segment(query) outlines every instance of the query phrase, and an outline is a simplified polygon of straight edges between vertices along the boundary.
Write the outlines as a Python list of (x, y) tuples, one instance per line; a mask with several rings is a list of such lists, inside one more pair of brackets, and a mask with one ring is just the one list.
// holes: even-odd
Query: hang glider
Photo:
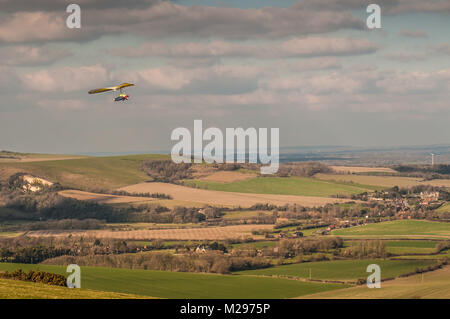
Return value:
[(131, 96), (124, 93), (123, 94), (123, 89), (127, 87), (134, 86), (134, 84), (130, 83), (123, 83), (119, 85), (111, 87), (101, 88), (91, 90), (87, 93), (92, 94), (94, 94), (106, 92), (111, 91), (120, 91), (120, 95), (113, 100), (115, 101), (122, 101), (129, 100), (127, 99)]

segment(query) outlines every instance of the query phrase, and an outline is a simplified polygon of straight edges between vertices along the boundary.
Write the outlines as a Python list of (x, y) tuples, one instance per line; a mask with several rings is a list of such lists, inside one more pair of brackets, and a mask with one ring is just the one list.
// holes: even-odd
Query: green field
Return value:
[(125, 299), (148, 298), (148, 297), (110, 292), (97, 291), (86, 289), (70, 289), (65, 287), (61, 287), (38, 283), (28, 282), (6, 279), (0, 279), (0, 299)]
[(110, 157), (92, 157), (76, 159), (47, 161), (16, 163), (0, 163), (0, 166), (7, 166), (20, 169), (24, 171), (49, 180), (55, 182), (59, 182), (67, 187), (79, 188), (84, 190), (107, 189), (112, 189), (149, 180), (149, 178), (141, 169), (142, 161), (150, 159), (168, 159), (168, 156), (162, 155), (150, 155), (145, 155), (114, 156)]
[(372, 186), (367, 186), (342, 182), (323, 181), (312, 178), (292, 177), (257, 177), (244, 180), (227, 183), (214, 182), (201, 180), (187, 180), (186, 185), (192, 184), (202, 188), (220, 191), (234, 192), (251, 193), (268, 194), (289, 195), (310, 196), (327, 197), (338, 194), (343, 195), (351, 195), (373, 190), (379, 188)]
[[(90, 267), (81, 267), (81, 282), (82, 288), (97, 290), (166, 298), (235, 298), (239, 299), (250, 298), (288, 298), (325, 291), (348, 287), (341, 284), (323, 284), (303, 282), (293, 280), (247, 276), (169, 272), (144, 270), (134, 270), (114, 268)], [(65, 267), (60, 266), (20, 264), (0, 263), (0, 271), (11, 271), (20, 268), (25, 271), (32, 269), (38, 269), (49, 272), (65, 274)]]
[(440, 237), (450, 237), (450, 223), (426, 221), (422, 220), (398, 220), (394, 221), (390, 221), (379, 223), (371, 224), (336, 230), (332, 231), (332, 235), (345, 236), (403, 236)]
[[(418, 254), (433, 253), (438, 242), (439, 241), (425, 240), (385, 240), (384, 243), (385, 243), (387, 252), (398, 255), (403, 254)], [(345, 241), (344, 247), (348, 247), (360, 244), (360, 240), (355, 240), (353, 241)]]
[(378, 259), (376, 260), (345, 260), (322, 262), (311, 262), (278, 266), (270, 268), (237, 272), (237, 274), (250, 275), (283, 276), (290, 276), (302, 278), (309, 278), (311, 273), (311, 279), (317, 279), (340, 280), (356, 280), (360, 278), (365, 278), (370, 274), (366, 272), (367, 266), (371, 264), (378, 264), (381, 268), (381, 274), (382, 278), (388, 278), (411, 272), (418, 268), (429, 266), (436, 263), (432, 260), (384, 260)]
[(438, 242), (434, 241), (410, 240), (412, 241), (404, 240), (398, 241), (386, 241), (386, 248), (389, 253), (398, 254), (416, 254), (433, 253)]
[(450, 202), (449, 204), (448, 202), (444, 204), (436, 210), (437, 212), (441, 213), (450, 212)]
[(377, 298), (381, 299), (402, 298), (412, 299), (425, 298), (437, 298), (450, 299), (450, 266), (447, 266), (446, 268), (431, 272), (424, 273), (423, 275), (416, 275), (409, 277), (397, 279), (381, 283), (381, 289), (370, 289), (365, 285), (343, 289), (336, 291), (320, 293), (302, 297), (304, 298), (325, 299), (323, 298), (340, 299), (348, 298), (353, 299), (373, 299)]

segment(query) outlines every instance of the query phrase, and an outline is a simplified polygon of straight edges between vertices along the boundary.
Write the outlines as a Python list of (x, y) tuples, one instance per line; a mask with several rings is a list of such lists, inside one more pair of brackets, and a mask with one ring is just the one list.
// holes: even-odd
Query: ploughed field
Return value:
[(272, 229), (274, 225), (232, 225), (234, 226), (212, 227), (204, 227), (176, 229), (147, 229), (124, 231), (100, 230), (72, 231), (62, 231), (52, 230), (32, 231), (28, 232), (26, 236), (35, 237), (65, 237), (69, 235), (76, 236), (103, 238), (138, 240), (162, 239), (171, 240), (217, 240), (234, 239), (250, 237), (256, 237), (251, 234), (252, 230)]
[(267, 203), (275, 205), (296, 204), (309, 207), (320, 206), (330, 203), (337, 203), (349, 201), (342, 199), (322, 197), (285, 195), (254, 193), (245, 193), (226, 191), (222, 191), (201, 189), (165, 183), (155, 183), (142, 183), (124, 187), (120, 189), (131, 193), (155, 193), (157, 192), (171, 195), (175, 201), (183, 201), (199, 203), (205, 205), (232, 206), (236, 206), (249, 207), (256, 204)]

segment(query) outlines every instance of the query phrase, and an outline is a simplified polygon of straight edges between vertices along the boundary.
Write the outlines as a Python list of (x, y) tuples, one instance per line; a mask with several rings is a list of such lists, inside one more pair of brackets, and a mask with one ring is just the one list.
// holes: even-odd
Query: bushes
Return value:
[(135, 269), (160, 270), (165, 271), (192, 272), (205, 272), (226, 274), (232, 271), (254, 269), (269, 267), (270, 263), (260, 258), (227, 257), (215, 252), (201, 254), (185, 255), (174, 255), (169, 253), (154, 252), (150, 253), (131, 254), (115, 255), (102, 255), (77, 257), (69, 256), (62, 256), (57, 258), (46, 260), (44, 264), (53, 264), (64, 265), (74, 263), (83, 266), (96, 266)]
[(439, 253), (445, 250), (450, 249), (450, 241), (443, 241), (445, 242), (440, 242), (436, 245), (435, 249), (435, 253)]
[(3, 247), (0, 251), (0, 261), (4, 262), (25, 263), (29, 264), (38, 263), (46, 259), (61, 256), (69, 253), (71, 249), (64, 248), (60, 248), (37, 246), (32, 247), (26, 247), (22, 248), (10, 249)]
[(318, 173), (331, 173), (334, 171), (324, 164), (316, 162), (310, 162), (306, 163), (290, 163), (281, 165), (279, 169), (277, 174), (281, 177), (294, 176), (307, 177), (311, 177)]
[(66, 286), (66, 277), (62, 275), (40, 271), (36, 271), (30, 270), (27, 274), (20, 269), (10, 273), (8, 272), (0, 274), (0, 277), (8, 279), (27, 281), (38, 283), (42, 283), (47, 284), (59, 286)]
[(56, 220), (42, 221), (31, 223), (25, 224), (19, 228), (26, 230), (60, 230), (81, 229), (85, 230), (100, 229), (105, 226), (105, 222), (100, 220), (94, 219), (86, 219), (82, 220), (74, 219), (64, 219), (60, 220)]
[(386, 246), (384, 242), (380, 240), (368, 240), (366, 241), (361, 241), (356, 245), (350, 247), (341, 253), (341, 257), (357, 258), (361, 259), (366, 258), (385, 258), (389, 256), (386, 250)]
[(171, 195), (166, 194), (162, 193), (130, 193), (126, 191), (122, 190), (113, 190), (115, 191), (107, 192), (106, 193), (113, 195), (125, 196), (142, 197), (154, 198), (161, 199), (166, 199), (170, 200), (173, 199)]
[(191, 164), (187, 163), (183, 163), (177, 164), (170, 161), (144, 161), (142, 165), (142, 170), (156, 182), (162, 182), (173, 183), (184, 179), (188, 179), (192, 177), (192, 174), (190, 170)]

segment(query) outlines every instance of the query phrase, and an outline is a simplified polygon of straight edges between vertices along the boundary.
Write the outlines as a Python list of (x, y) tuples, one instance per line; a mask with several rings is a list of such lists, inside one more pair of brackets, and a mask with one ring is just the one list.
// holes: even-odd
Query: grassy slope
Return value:
[(435, 248), (438, 242), (436, 241), (426, 241), (414, 240), (410, 241), (404, 240), (398, 241), (386, 241), (386, 248), (389, 253), (399, 254), (412, 253), (431, 253), (435, 251)]
[(440, 213), (449, 212), (450, 212), (450, 202), (446, 203), (437, 209), (436, 211)]
[[(433, 253), (438, 242), (439, 241), (425, 240), (385, 240), (384, 243), (385, 243), (387, 252), (395, 254), (412, 254)], [(344, 242), (344, 247), (347, 248), (353, 246), (358, 246), (360, 242), (359, 240), (348, 240)]]
[[(81, 287), (95, 290), (108, 291), (167, 298), (288, 298), (330, 290), (342, 288), (342, 285), (309, 283), (283, 279), (246, 276), (221, 275), (140, 270), (94, 267), (81, 267)], [(1, 263), (0, 270), (9, 271), (20, 268), (24, 270), (35, 269), (58, 273), (65, 274), (65, 267), (48, 265), (30, 265)]]
[(398, 236), (411, 235), (434, 236), (450, 237), (450, 223), (436, 222), (420, 220), (398, 220), (394, 221), (391, 221), (348, 228), (336, 230), (332, 232), (333, 235), (346, 236)]
[(288, 195), (313, 196), (326, 197), (337, 194), (346, 195), (356, 194), (375, 189), (374, 187), (355, 184), (322, 181), (312, 178), (290, 177), (286, 178), (278, 177), (258, 177), (245, 180), (228, 183), (215, 182), (195, 180), (185, 182), (212, 190), (249, 193), (271, 194)]
[(396, 186), (401, 187), (411, 187), (417, 185), (430, 185), (437, 186), (450, 187), (450, 179), (439, 179), (428, 181), (423, 181), (423, 179), (414, 177), (388, 176), (376, 176), (372, 174), (361, 175), (349, 174), (316, 174), (315, 177), (321, 180), (344, 182), (349, 182), (367, 185), (377, 186), (381, 187), (388, 188)]
[(149, 180), (149, 178), (141, 169), (142, 161), (149, 159), (168, 159), (167, 155), (132, 155), (128, 156), (98, 157), (93, 157), (77, 159), (20, 163), (0, 163), (0, 166), (8, 166), (20, 169), (27, 172), (50, 180), (59, 182), (65, 186), (79, 188), (86, 190), (99, 188), (112, 189)]
[(344, 260), (324, 262), (313, 262), (287, 265), (279, 266), (271, 268), (238, 272), (238, 274), (253, 275), (273, 275), (292, 276), (302, 278), (309, 278), (310, 270), (313, 279), (346, 280), (356, 280), (360, 278), (365, 278), (369, 275), (366, 271), (367, 266), (371, 264), (378, 264), (381, 268), (381, 272), (382, 278), (394, 277), (414, 271), (417, 267), (420, 268), (435, 264), (435, 261), (429, 260), (418, 261), (412, 260)]
[(370, 289), (365, 285), (329, 292), (320, 293), (307, 296), (303, 298), (323, 299), (324, 298), (341, 299), (348, 298), (354, 299), (377, 298), (383, 299), (398, 298), (407, 298), (411, 299), (420, 298), (441, 298), (450, 299), (450, 266), (445, 267), (447, 268), (423, 274), (425, 275), (417, 275), (409, 277), (396, 279), (392, 281), (382, 282), (380, 289)]
[(109, 292), (97, 291), (86, 289), (72, 289), (44, 284), (20, 281), (5, 279), (0, 279), (0, 299), (128, 299), (145, 298), (142, 296)]

